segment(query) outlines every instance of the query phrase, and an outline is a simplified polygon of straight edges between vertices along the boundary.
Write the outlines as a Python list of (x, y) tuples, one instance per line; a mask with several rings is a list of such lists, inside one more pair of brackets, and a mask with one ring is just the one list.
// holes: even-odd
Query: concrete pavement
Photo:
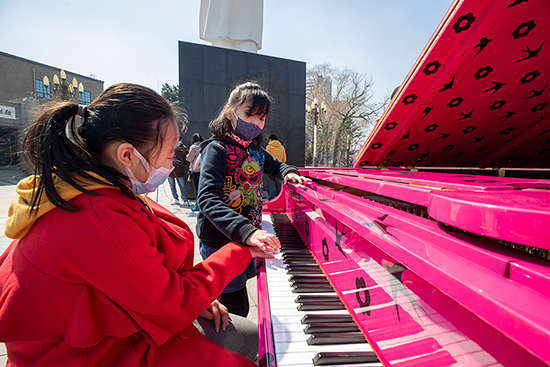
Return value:
[[(199, 263), (202, 259), (199, 253), (198, 246), (198, 240), (195, 230), (196, 222), (198, 214), (191, 211), (191, 207), (184, 205), (169, 205), (172, 198), (168, 183), (166, 182), (154, 192), (149, 194), (150, 197), (165, 207), (189, 225), (195, 235), (195, 263)], [(2, 230), (0, 233), (0, 254), (11, 244), (11, 240), (5, 236), (3, 231), (7, 217), (8, 208), (11, 200), (17, 196), (15, 189), (17, 183), (17, 179), (11, 178), (0, 178), (0, 222), (2, 226)], [(250, 304), (250, 312), (247, 318), (257, 322), (257, 295), (256, 278), (248, 280), (247, 286)], [(4, 345), (0, 343), (0, 366), (6, 366), (6, 353)]]

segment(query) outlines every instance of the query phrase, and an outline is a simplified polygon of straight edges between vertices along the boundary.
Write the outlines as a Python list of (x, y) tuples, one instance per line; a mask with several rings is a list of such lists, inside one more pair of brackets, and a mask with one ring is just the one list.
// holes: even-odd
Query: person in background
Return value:
[(187, 161), (190, 162), (189, 169), (194, 186), (196, 195), (196, 201), (194, 206), (192, 209), (193, 212), (199, 210), (198, 201), (198, 190), (200, 174), (200, 144), (203, 140), (202, 136), (198, 133), (195, 133), (192, 137), (192, 143), (189, 149), (189, 152), (186, 158)]
[(139, 85), (123, 83), (110, 86), (87, 107), (68, 101), (53, 104), (29, 127), (23, 142), (24, 155), (36, 174), (20, 181), (16, 189), (19, 195), (10, 205), (4, 234), (14, 240), (0, 257), (0, 342), (5, 343), (8, 366), (110, 366), (127, 367), (150, 366), (161, 367), (184, 366), (257, 366), (251, 361), (257, 357), (257, 327), (254, 322), (232, 315), (217, 300), (222, 291), (233, 278), (245, 270), (254, 257), (271, 257), (262, 246), (245, 246), (233, 242), (197, 265), (193, 265), (194, 237), (187, 224), (144, 194), (154, 191), (169, 176), (178, 141), (178, 111), (155, 91)]
[(168, 180), (173, 199), (171, 202), (171, 205), (180, 205), (179, 196), (178, 198), (177, 186), (179, 187), (182, 199), (181, 204), (186, 204), (190, 206), (185, 186), (186, 176), (188, 172), (188, 167), (189, 163), (186, 159), (189, 149), (181, 142), (181, 136), (174, 155), (173, 162), (174, 170), (169, 174)]
[[(261, 229), (263, 197), (262, 176), (264, 172), (280, 180), (291, 180), (298, 183), (303, 183), (310, 180), (299, 175), (298, 168), (289, 166), (273, 158), (260, 144), (259, 137), (270, 109), (271, 101), (267, 93), (256, 84), (248, 82), (235, 87), (219, 114), (210, 124), (211, 138), (201, 143), (201, 174), (198, 193), (198, 204), (200, 209), (197, 221), (196, 233), (200, 240), (199, 249), (203, 259), (207, 259), (220, 251), (231, 241), (275, 252), (280, 248), (280, 243), (275, 235)], [(256, 275), (256, 260), (250, 262), (246, 270), (232, 280), (218, 299), (228, 308), (229, 312), (246, 317), (249, 311), (249, 304), (246, 283), (248, 279)]]
[[(278, 160), (283, 163), (286, 163), (286, 151), (284, 147), (278, 140), (276, 134), (271, 134), (269, 137), (269, 142), (266, 148), (266, 150), (270, 155)], [(281, 189), (281, 181), (269, 179), (268, 182), (268, 186), (269, 200), (274, 199), (279, 193)]]

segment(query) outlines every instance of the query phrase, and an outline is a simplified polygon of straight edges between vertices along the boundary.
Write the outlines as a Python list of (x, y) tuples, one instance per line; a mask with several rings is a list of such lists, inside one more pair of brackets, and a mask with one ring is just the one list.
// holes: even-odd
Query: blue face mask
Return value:
[(143, 165), (146, 169), (148, 173), (148, 179), (144, 182), (140, 182), (129, 168), (125, 166), (124, 167), (132, 185), (132, 189), (136, 195), (142, 194), (155, 191), (157, 187), (161, 185), (167, 178), (171, 172), (175, 167), (167, 168), (161, 165), (158, 169), (154, 169), (144, 157), (134, 148), (134, 154), (139, 158)]
[(236, 116), (237, 115), (233, 112), (237, 121), (236, 126), (234, 130), (235, 135), (242, 139), (246, 141), (251, 141), (261, 133), (262, 129), (253, 123), (249, 123)]

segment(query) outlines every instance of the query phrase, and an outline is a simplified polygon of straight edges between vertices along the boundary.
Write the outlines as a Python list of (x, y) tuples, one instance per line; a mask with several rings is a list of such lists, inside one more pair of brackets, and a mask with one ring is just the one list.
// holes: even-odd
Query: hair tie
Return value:
[(78, 108), (77, 115), (83, 118), (85, 118), (85, 115), (87, 110), (87, 106), (85, 105), (78, 105)]

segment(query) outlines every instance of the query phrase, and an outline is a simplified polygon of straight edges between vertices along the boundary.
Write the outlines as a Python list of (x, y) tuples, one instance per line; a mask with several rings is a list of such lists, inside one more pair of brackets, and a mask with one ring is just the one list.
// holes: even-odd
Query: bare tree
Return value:
[[(383, 108), (384, 103), (377, 104), (372, 102), (372, 79), (349, 68), (339, 69), (333, 68), (327, 64), (313, 66), (307, 73), (308, 88), (306, 97), (309, 103), (316, 98), (319, 103), (324, 102), (328, 111), (319, 115), (317, 121), (317, 149), (319, 165), (330, 166), (349, 166), (350, 158), (355, 155), (365, 140), (368, 129), (373, 123), (377, 114)], [(313, 119), (308, 118), (306, 139), (311, 142), (313, 138)]]

